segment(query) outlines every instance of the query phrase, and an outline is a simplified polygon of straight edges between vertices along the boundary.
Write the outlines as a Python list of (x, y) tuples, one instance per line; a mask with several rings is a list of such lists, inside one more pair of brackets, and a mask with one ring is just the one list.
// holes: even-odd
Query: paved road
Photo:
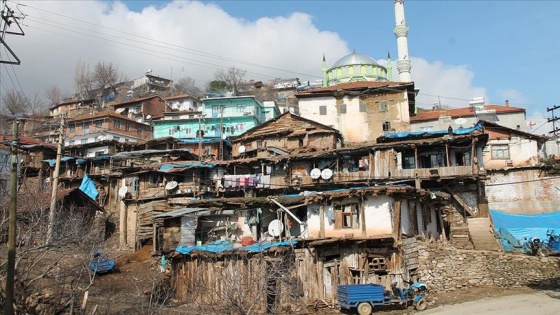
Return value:
[(556, 315), (560, 314), (560, 292), (548, 291), (528, 294), (520, 294), (516, 295), (492, 298), (488, 298), (476, 301), (463, 303), (454, 305), (448, 305), (439, 307), (416, 313), (419, 315), (502, 315)]

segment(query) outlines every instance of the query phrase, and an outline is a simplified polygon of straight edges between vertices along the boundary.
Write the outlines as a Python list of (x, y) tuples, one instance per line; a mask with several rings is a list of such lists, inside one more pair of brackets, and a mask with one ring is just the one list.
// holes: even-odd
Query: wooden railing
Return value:
[[(391, 171), (391, 178), (416, 178), (417, 175), (419, 179), (420, 178), (447, 177), (458, 176), (473, 175), (473, 166), (453, 166), (449, 167), (428, 168), (414, 169), (395, 169)], [(375, 176), (378, 178), (380, 176)]]

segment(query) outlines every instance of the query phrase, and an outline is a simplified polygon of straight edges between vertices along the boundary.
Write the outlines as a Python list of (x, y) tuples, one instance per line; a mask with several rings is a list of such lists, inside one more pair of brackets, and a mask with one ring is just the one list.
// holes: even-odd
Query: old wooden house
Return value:
[[(277, 219), (270, 221), (266, 235), (272, 238), (259, 241), (258, 247), (268, 249), (258, 254), (248, 254), (253, 247), (240, 245), (213, 247), (198, 246), (187, 249), (186, 254), (176, 253), (172, 255), (173, 276), (178, 299), (186, 301), (201, 300), (223, 303), (225, 301), (213, 300), (227, 294), (220, 281), (201, 281), (212, 274), (221, 274), (231, 267), (239, 277), (232, 277), (231, 281), (242, 281), (246, 278), (254, 279), (256, 285), (266, 291), (272, 286), (273, 290), (263, 296), (255, 292), (252, 297), (260, 302), (259, 310), (273, 308), (298, 300), (309, 305), (321, 300), (330, 303), (336, 299), (336, 289), (339, 284), (376, 283), (387, 285), (394, 281), (401, 282), (414, 276), (417, 266), (415, 252), (402, 249), (418, 235), (437, 238), (444, 232), (443, 209), (449, 203), (449, 195), (441, 193), (435, 194), (409, 186), (369, 186), (318, 192), (310, 192), (297, 196), (285, 196), (269, 199), (269, 205), (262, 201), (259, 207), (263, 213), (272, 212)], [(201, 217), (178, 220), (169, 215), (169, 224), (164, 224), (163, 245), (176, 245), (189, 240), (183, 234), (190, 234), (191, 243), (198, 221), (209, 211), (193, 207), (194, 212), (204, 213)], [(214, 205), (216, 201), (194, 202), (194, 207)], [(272, 285), (267, 278), (270, 273), (280, 273)], [(204, 253), (206, 248), (219, 254)], [(183, 209), (170, 214), (178, 214), (189, 209)], [(292, 282), (294, 286), (285, 286), (286, 282)], [(274, 261), (281, 265), (269, 265)], [(267, 295), (276, 297), (271, 301)], [(280, 266), (289, 267), (280, 271)]]
[(267, 157), (281, 155), (286, 155), (299, 150), (308, 150), (325, 151), (335, 149), (343, 145), (343, 140), (339, 131), (333, 128), (299, 116), (289, 112), (287, 112), (279, 116), (251, 129), (240, 135), (231, 139), (234, 158)]

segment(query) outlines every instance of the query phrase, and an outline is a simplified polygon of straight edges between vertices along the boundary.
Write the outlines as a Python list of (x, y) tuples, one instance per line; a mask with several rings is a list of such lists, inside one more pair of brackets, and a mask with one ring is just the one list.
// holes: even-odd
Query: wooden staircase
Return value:
[(472, 242), (475, 250), (486, 250), (497, 251), (500, 249), (496, 241), (492, 225), (490, 218), (486, 217), (481, 218), (468, 218), (467, 221), (469, 233)]

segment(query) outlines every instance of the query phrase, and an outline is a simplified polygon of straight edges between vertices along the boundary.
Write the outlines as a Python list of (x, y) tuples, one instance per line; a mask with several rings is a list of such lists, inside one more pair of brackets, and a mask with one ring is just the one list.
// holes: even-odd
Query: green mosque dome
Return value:
[(326, 78), (329, 86), (345, 83), (361, 81), (387, 81), (387, 68), (379, 64), (372, 58), (366, 55), (360, 54), (354, 52), (339, 59), (330, 69), (326, 70)]

